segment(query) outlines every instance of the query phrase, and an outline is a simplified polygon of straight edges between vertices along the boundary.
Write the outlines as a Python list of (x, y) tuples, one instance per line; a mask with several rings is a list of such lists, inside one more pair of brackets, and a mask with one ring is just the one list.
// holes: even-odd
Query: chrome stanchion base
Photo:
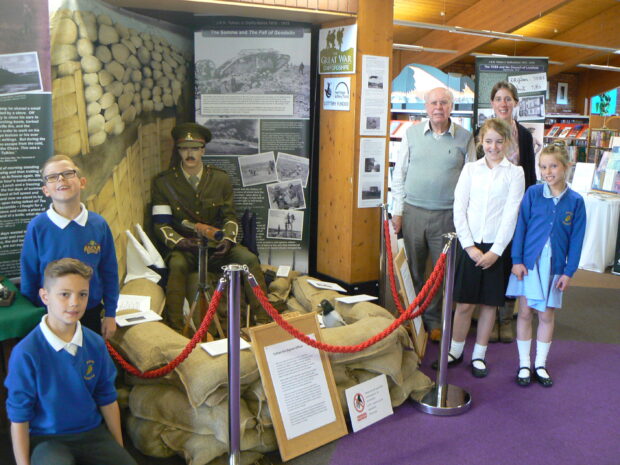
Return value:
[(415, 407), (422, 412), (433, 415), (448, 416), (461, 414), (469, 410), (471, 406), (471, 397), (469, 393), (463, 389), (457, 386), (447, 384), (442, 387), (434, 386), (430, 388), (420, 401), (413, 401)]
[(240, 465), (241, 463), (240, 456), (240, 452), (238, 451), (235, 452), (230, 454), (229, 457), (229, 465)]

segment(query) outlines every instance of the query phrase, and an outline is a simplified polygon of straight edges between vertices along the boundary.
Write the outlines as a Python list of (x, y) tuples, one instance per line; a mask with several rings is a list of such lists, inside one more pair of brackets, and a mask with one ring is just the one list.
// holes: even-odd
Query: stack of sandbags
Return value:
[[(127, 381), (131, 386), (128, 403), (130, 412), (127, 426), (129, 434), (137, 448), (146, 455), (165, 457), (176, 453), (184, 457), (189, 464), (204, 465), (228, 452), (228, 414), (227, 383), (228, 377), (227, 360), (226, 356), (212, 357), (200, 348), (196, 348), (175, 370), (165, 377), (148, 380), (127, 376)], [(277, 449), (274, 431), (266, 406), (255, 358), (251, 351), (241, 351), (241, 450), (247, 452), (246, 457), (255, 461), (262, 453)], [(165, 365), (174, 359), (186, 346), (189, 340), (161, 323), (152, 322), (119, 329), (112, 340), (113, 345), (123, 356), (141, 371), (148, 371)]]
[[(393, 407), (402, 404), (409, 396), (419, 400), (432, 383), (428, 377), (418, 370), (419, 360), (406, 330), (401, 326), (387, 337), (360, 352), (346, 353), (329, 353), (332, 368), (337, 386), (340, 393), (343, 410), (347, 411), (344, 393), (345, 389), (382, 374), (387, 376)], [(308, 283), (309, 276), (302, 276), (293, 280), (292, 287), (295, 300), (303, 306), (306, 312), (317, 311), (321, 301), (326, 299), (333, 305), (348, 325), (321, 330), (324, 342), (334, 345), (348, 346), (362, 343), (389, 327), (394, 320), (393, 315), (385, 309), (370, 302), (362, 302), (351, 305), (335, 301), (341, 294), (332, 290), (321, 290)]]
[[(147, 455), (163, 457), (179, 454), (191, 465), (215, 464), (224, 459), (228, 451), (227, 356), (212, 357), (200, 348), (196, 348), (173, 372), (162, 378), (146, 380), (126, 375), (130, 390), (128, 401), (129, 409), (128, 432), (137, 448)], [(386, 374), (393, 407), (400, 405), (409, 397), (420, 398), (422, 392), (431, 385), (431, 380), (418, 370), (419, 361), (405, 329), (400, 327), (389, 336), (362, 351), (351, 353), (328, 353), (343, 409), (348, 412), (343, 390), (381, 374)], [(339, 294), (333, 291), (319, 290), (308, 283), (306, 278), (294, 274), (286, 278), (279, 278), (270, 283), (270, 301), (295, 299), (295, 308), (305, 313), (314, 311), (323, 299), (329, 300), (345, 320), (346, 326), (321, 329), (321, 336), (325, 342), (335, 345), (357, 345), (387, 328), (395, 319), (386, 309), (368, 302), (346, 305), (334, 300)], [(253, 352), (245, 349), (241, 354), (241, 448), (244, 453), (242, 461), (253, 461), (260, 454), (277, 449), (271, 416)], [(189, 340), (161, 323), (153, 322), (119, 329), (112, 340), (113, 345), (128, 360), (141, 371), (148, 371), (166, 365), (182, 352)], [(123, 293), (151, 292), (156, 290), (133, 284), (132, 292), (127, 292), (130, 282), (123, 287)]]

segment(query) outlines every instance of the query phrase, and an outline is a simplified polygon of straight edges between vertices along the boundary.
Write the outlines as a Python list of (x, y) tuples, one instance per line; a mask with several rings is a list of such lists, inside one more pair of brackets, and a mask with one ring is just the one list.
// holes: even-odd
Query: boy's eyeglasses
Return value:
[(63, 179), (68, 180), (76, 177), (77, 173), (77, 170), (73, 169), (75, 170), (68, 170), (58, 173), (54, 173), (44, 176), (43, 177), (44, 181), (48, 183), (54, 183), (56, 182), (60, 179), (61, 175)]

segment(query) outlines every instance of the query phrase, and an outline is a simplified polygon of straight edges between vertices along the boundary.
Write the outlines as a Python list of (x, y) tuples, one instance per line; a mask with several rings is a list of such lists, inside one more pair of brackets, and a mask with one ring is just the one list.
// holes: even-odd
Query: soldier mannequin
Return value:
[[(247, 266), (265, 292), (266, 287), (264, 277), (257, 257), (246, 248), (237, 244), (238, 225), (234, 210), (232, 185), (226, 171), (201, 163), (205, 145), (211, 138), (211, 132), (206, 128), (194, 123), (182, 123), (173, 128), (172, 135), (175, 142), (175, 149), (168, 169), (155, 177), (152, 188), (153, 220), (155, 234), (168, 250), (167, 260), (169, 273), (166, 295), (167, 321), (172, 328), (181, 332), (184, 326), (183, 305), (186, 296), (193, 297), (187, 293), (187, 283), (189, 274), (197, 269), (200, 238), (181, 222), (202, 223), (223, 230), (224, 238), (220, 241), (208, 241), (208, 271), (220, 273), (222, 266), (233, 263)], [(268, 317), (245, 280), (244, 292), (255, 316), (263, 322)]]

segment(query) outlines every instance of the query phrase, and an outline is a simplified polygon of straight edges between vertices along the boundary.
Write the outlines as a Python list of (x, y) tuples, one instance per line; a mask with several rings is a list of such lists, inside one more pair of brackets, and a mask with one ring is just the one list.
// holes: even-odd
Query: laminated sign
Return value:
[(355, 74), (356, 50), (357, 25), (353, 25), (322, 29), (319, 32), (319, 74)]

